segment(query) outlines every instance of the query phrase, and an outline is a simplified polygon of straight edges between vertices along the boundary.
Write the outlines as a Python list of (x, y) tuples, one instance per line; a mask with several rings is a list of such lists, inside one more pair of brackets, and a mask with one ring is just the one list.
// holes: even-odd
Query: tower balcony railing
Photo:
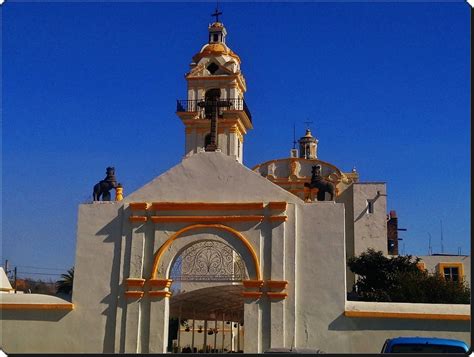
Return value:
[[(229, 102), (231, 106), (225, 107), (220, 107), (219, 109), (220, 111), (231, 110), (237, 110), (244, 111), (251, 122), (252, 120), (251, 114), (246, 103), (244, 99), (236, 98), (228, 98), (226, 99), (221, 99)], [(197, 104), (203, 101), (201, 100), (177, 100), (177, 112), (203, 112), (204, 114), (205, 109)]]

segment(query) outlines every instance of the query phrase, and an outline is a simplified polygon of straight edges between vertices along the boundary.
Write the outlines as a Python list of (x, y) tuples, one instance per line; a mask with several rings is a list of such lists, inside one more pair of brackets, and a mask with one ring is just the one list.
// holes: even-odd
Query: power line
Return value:
[(31, 272), (17, 272), (17, 274), (25, 274), (42, 275), (48, 275), (57, 276), (61, 276), (62, 274), (49, 273), (45, 273)]
[(17, 265), (17, 267), (27, 268), (34, 269), (51, 270), (63, 271), (67, 271), (69, 269), (52, 268), (41, 267), (29, 266)]

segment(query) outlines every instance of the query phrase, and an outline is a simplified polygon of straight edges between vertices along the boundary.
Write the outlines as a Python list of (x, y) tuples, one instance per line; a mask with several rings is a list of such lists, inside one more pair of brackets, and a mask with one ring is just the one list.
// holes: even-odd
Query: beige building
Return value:
[[(209, 40), (194, 57), (187, 75), (187, 99), (178, 101), (177, 114), (185, 126), (185, 156), (182, 162), (120, 200), (79, 205), (74, 284), (72, 302), (53, 297), (33, 294), (0, 294), (2, 317), (2, 349), (7, 352), (161, 353), (168, 350), (170, 317), (187, 321), (174, 340), (179, 352), (183, 347), (251, 352), (262, 352), (270, 348), (289, 347), (320, 349), (330, 353), (378, 353), (387, 337), (422, 335), (470, 340), (470, 305), (450, 305), (352, 302), (346, 300), (346, 292), (354, 280), (346, 271), (346, 258), (372, 247), (387, 253), (386, 184), (376, 182), (359, 182), (357, 172), (345, 172), (317, 157), (318, 141), (309, 130), (300, 141), (300, 151), (293, 151), (288, 158), (269, 161), (250, 169), (242, 164), (244, 138), (254, 123), (244, 99), (246, 85), (240, 66), (240, 59), (226, 44), (226, 30), (222, 23), (215, 22), (209, 26)], [(324, 180), (317, 181), (317, 165)]]

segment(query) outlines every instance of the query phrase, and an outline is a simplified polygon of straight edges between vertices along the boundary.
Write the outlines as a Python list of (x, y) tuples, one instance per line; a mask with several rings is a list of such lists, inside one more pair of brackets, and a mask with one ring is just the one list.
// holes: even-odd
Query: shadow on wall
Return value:
[[(120, 264), (122, 236), (122, 218), (124, 215), (124, 211), (123, 206), (119, 208), (116, 217), (95, 234), (101, 236), (105, 236), (104, 243), (110, 243), (114, 245), (114, 252), (113, 256), (112, 269), (109, 283), (110, 293), (100, 302), (107, 305), (107, 308), (101, 313), (106, 316), (106, 324), (104, 333), (103, 352), (106, 353), (113, 353), (115, 348), (115, 331), (117, 311), (117, 296), (122, 296), (119, 291), (119, 290), (124, 288), (120, 286)], [(121, 300), (120, 304), (125, 305)], [(120, 231), (120, 235), (116, 233)]]
[(60, 320), (72, 311), (68, 310), (7, 310), (1, 310), (1, 320), (11, 320), (34, 321), (47, 321), (56, 322)]
[(338, 331), (383, 330), (388, 331), (392, 330), (397, 331), (403, 330), (424, 331), (439, 331), (462, 332), (470, 332), (470, 321), (435, 320), (384, 318), (363, 318), (347, 317), (342, 314), (329, 324), (329, 330)]

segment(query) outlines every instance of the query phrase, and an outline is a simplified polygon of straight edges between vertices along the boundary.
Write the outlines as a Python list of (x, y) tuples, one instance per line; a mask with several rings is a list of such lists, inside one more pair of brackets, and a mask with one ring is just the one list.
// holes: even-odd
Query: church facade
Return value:
[[(177, 115), (185, 126), (185, 157), (181, 162), (136, 191), (114, 201), (97, 201), (79, 206), (73, 302), (54, 297), (31, 294), (1, 294), (2, 322), (2, 348), (8, 352), (164, 353), (170, 350), (169, 340), (175, 340), (175, 352), (186, 346), (197, 351), (237, 351), (260, 353), (271, 348), (311, 348), (330, 353), (379, 352), (387, 337), (422, 335), (470, 340), (470, 305), (378, 303), (347, 301), (346, 296), (355, 279), (346, 269), (346, 259), (371, 247), (387, 254), (386, 187), (385, 182), (360, 182), (357, 171), (345, 172), (317, 157), (318, 142), (309, 129), (299, 141), (299, 150), (292, 150), (288, 158), (271, 160), (250, 169), (242, 165), (245, 134), (255, 125), (245, 101), (246, 83), (240, 67), (240, 58), (226, 44), (227, 30), (220, 21), (210, 24), (208, 41), (194, 57), (187, 77), (187, 99), (177, 101)], [(185, 322), (186, 328), (178, 328), (177, 336), (170, 336), (170, 318)]]

